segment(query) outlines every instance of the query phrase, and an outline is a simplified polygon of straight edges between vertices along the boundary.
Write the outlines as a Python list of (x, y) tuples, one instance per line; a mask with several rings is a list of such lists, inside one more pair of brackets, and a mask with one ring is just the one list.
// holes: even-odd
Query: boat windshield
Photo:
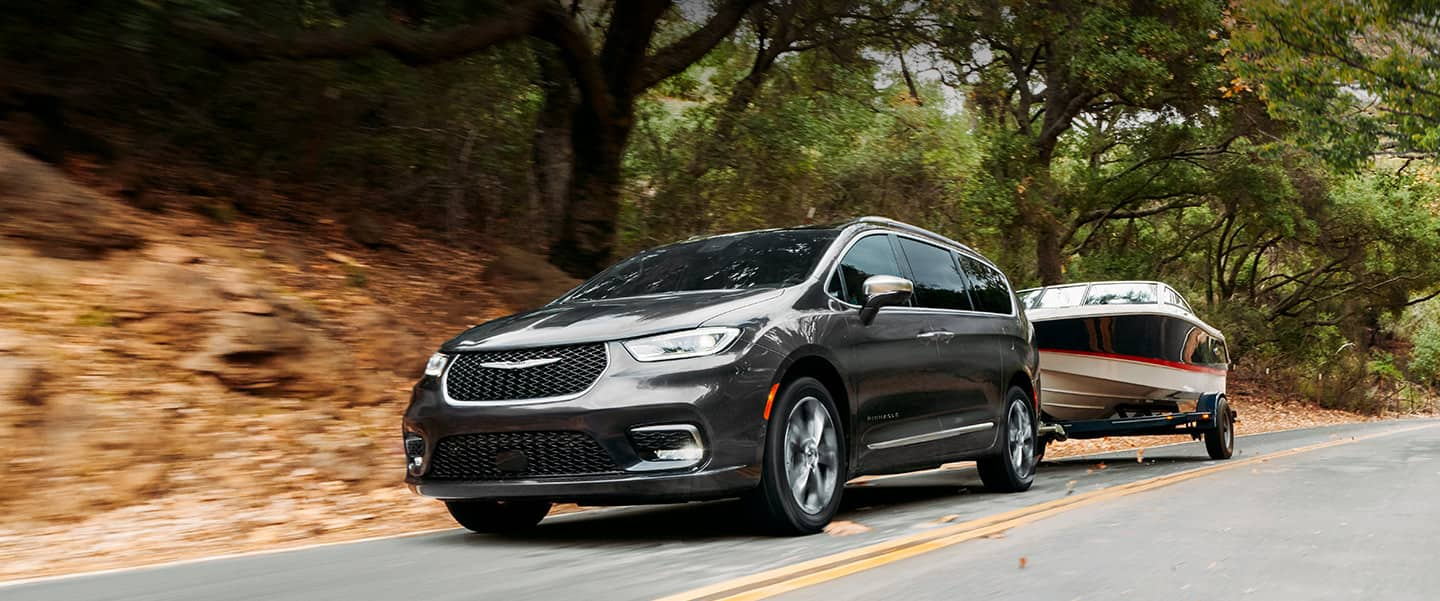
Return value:
[(1086, 285), (1079, 285), (1061, 286), (1041, 289), (1029, 292), (1024, 299), (1026, 309), (1045, 309), (1069, 307), (1080, 305), (1084, 296)]
[(1152, 304), (1156, 302), (1155, 284), (1145, 283), (1106, 283), (1091, 285), (1085, 296), (1083, 305), (1138, 304)]

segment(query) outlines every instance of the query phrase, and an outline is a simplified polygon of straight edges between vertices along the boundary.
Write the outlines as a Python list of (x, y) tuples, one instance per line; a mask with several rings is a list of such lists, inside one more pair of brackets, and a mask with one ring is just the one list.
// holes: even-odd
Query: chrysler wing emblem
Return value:
[(516, 361), (500, 361), (479, 363), (479, 366), (484, 368), (501, 369), (523, 369), (548, 365), (561, 361), (562, 357), (554, 357), (550, 358), (545, 358)]

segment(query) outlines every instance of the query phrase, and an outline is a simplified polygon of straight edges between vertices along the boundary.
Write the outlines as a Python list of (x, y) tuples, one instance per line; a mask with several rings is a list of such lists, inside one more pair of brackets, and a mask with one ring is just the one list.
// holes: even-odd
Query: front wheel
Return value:
[(847, 473), (847, 458), (839, 416), (828, 389), (816, 379), (805, 377), (790, 381), (778, 395), (768, 424), (760, 486), (746, 499), (752, 511), (766, 529), (782, 534), (810, 534), (822, 530), (837, 512)]
[(1222, 396), (1214, 407), (1217, 426), (1212, 430), (1205, 432), (1204, 437), (1205, 445), (1210, 458), (1216, 460), (1230, 459), (1233, 455), (1235, 438), (1234, 427), (1234, 415), (1228, 406), (1228, 401)]
[(1009, 389), (1004, 421), (1001, 425), (1000, 442), (1000, 454), (977, 460), (977, 468), (983, 484), (989, 490), (997, 492), (1021, 492), (1029, 489), (1033, 483), (1037, 461), (1036, 450), (1039, 443), (1030, 406), (1030, 397), (1021, 389), (1017, 387)]
[(509, 533), (520, 532), (532, 529), (546, 516), (551, 508), (551, 503), (541, 501), (454, 500), (444, 502), (452, 517), (464, 528), (479, 533)]

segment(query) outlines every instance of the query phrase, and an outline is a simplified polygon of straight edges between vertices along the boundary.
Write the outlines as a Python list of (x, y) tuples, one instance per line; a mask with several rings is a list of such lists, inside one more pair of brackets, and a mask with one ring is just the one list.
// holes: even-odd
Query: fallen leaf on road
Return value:
[(824, 532), (833, 536), (845, 536), (863, 533), (871, 530), (871, 528), (857, 522), (841, 520), (832, 522), (824, 528)]
[(1027, 558), (1023, 556), (1019, 558), (1019, 568), (1022, 569), (1026, 568), (1027, 564)]

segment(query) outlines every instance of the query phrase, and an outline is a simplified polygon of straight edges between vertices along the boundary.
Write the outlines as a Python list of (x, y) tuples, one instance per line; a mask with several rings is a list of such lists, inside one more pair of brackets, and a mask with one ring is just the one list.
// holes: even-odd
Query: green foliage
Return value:
[(1431, 385), (1440, 382), (1440, 327), (1431, 322), (1417, 332), (1414, 337), (1415, 346), (1410, 365), (1411, 372), (1419, 381)]
[(1237, 76), (1227, 93), (1254, 90), (1265, 102), (1272, 116), (1296, 125), (1292, 130), (1310, 147), (1340, 165), (1356, 166), (1378, 151), (1390, 153), (1433, 153), (1440, 150), (1440, 45), (1437, 27), (1440, 4), (1402, 0), (1359, 1), (1311, 0), (1258, 0), (1237, 3), (1229, 43), (1228, 66)]

